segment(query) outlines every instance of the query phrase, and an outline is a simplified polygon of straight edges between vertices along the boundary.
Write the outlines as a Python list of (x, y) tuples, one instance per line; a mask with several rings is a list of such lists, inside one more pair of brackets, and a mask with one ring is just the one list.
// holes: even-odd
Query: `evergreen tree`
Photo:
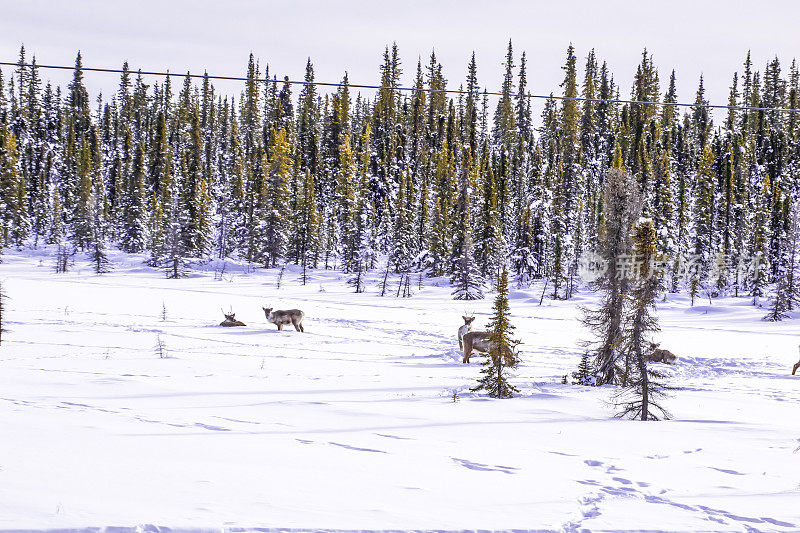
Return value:
[(665, 387), (661, 381), (662, 375), (648, 367), (648, 356), (654, 345), (650, 337), (653, 332), (659, 331), (658, 323), (655, 313), (655, 301), (662, 288), (661, 276), (654, 268), (657, 252), (657, 238), (655, 228), (651, 220), (647, 219), (639, 222), (633, 229), (632, 239), (634, 243), (633, 256), (636, 267), (635, 275), (629, 301), (629, 308), (622, 349), (626, 361), (622, 392), (616, 396), (619, 417), (630, 417), (644, 421), (670, 417), (659, 402), (665, 396)]
[(339, 242), (342, 249), (342, 266), (345, 272), (352, 271), (357, 261), (360, 243), (358, 224), (358, 202), (356, 196), (356, 165), (349, 135), (345, 134), (339, 150), (339, 163), (336, 192), (335, 196), (339, 204), (338, 210), (340, 235)]
[(410, 172), (406, 171), (401, 174), (401, 181), (396, 200), (394, 229), (393, 233), (392, 246), (390, 253), (390, 261), (397, 273), (405, 274), (410, 270), (414, 256), (413, 223), (411, 210), (412, 210), (413, 193), (412, 182)]
[(255, 231), (255, 240), (260, 240), (257, 246), (263, 246), (260, 257), (266, 266), (276, 267), (279, 258), (283, 257), (287, 240), (287, 231), (289, 210), (287, 192), (287, 187), (293, 172), (290, 149), (290, 142), (286, 130), (282, 129), (273, 135), (268, 157), (263, 161), (264, 175), (257, 205), (259, 211)]
[(93, 170), (93, 164), (88, 141), (84, 138), (81, 142), (77, 158), (77, 165), (76, 172), (78, 181), (76, 199), (72, 213), (72, 239), (75, 245), (82, 249), (88, 249), (91, 243), (94, 224), (93, 217), (94, 195)]
[(131, 171), (125, 192), (122, 211), (122, 228), (121, 239), (122, 249), (129, 253), (138, 253), (144, 249), (146, 241), (146, 228), (145, 207), (146, 203), (145, 190), (145, 172), (144, 149), (143, 144), (139, 143), (136, 147), (134, 154)]
[(67, 102), (66, 103), (67, 119), (77, 138), (81, 138), (89, 134), (92, 128), (89, 95), (83, 83), (83, 76), (82, 57), (80, 52), (78, 52), (75, 63), (72, 80), (68, 86)]
[(480, 172), (482, 184), (482, 197), (480, 203), (476, 231), (477, 235), (476, 244), (476, 257), (482, 276), (491, 277), (497, 272), (503, 248), (503, 240), (501, 232), (497, 201), (496, 187), (492, 165), (489, 153), (488, 145), (484, 143), (480, 166)]
[[(349, 78), (321, 93), (311, 61), (306, 61), (306, 83), (298, 95), (250, 55), (240, 101), (219, 97), (210, 76), (184, 76), (182, 87), (173, 92), (171, 76), (150, 85), (123, 64), (119, 86), (110, 99), (89, 99), (80, 53), (67, 86), (43, 85), (36, 58), (22, 47), (17, 64), (0, 81), (0, 236), (3, 245), (58, 244), (67, 236), (89, 255), (115, 245), (126, 251), (147, 254), (149, 263), (180, 274), (190, 257), (239, 257), (268, 266), (287, 261), (338, 268), (361, 277), (385, 259), (400, 276), (402, 293), (412, 270), (450, 277), (458, 297), (495, 279), (500, 265), (508, 261), (518, 284), (546, 278), (554, 296), (568, 298), (574, 293), (579, 256), (605, 245), (615, 208), (606, 205), (606, 170), (630, 171), (641, 195), (641, 213), (654, 220), (659, 255), (670, 259), (669, 290), (689, 290), (702, 279), (708, 294), (750, 292), (756, 302), (769, 291), (783, 296), (769, 301), (775, 317), (795, 304), (792, 207), (798, 198), (796, 176), (800, 171), (800, 119), (788, 110), (800, 109), (800, 73), (795, 62), (788, 69), (775, 57), (759, 72), (748, 55), (740, 73), (733, 74), (727, 103), (751, 109), (728, 109), (717, 126), (711, 121), (703, 79), (688, 113), (679, 112), (675, 71), (663, 93), (651, 54), (643, 51), (631, 86), (632, 103), (619, 104), (620, 88), (608, 66), (589, 51), (580, 81), (574, 47), (567, 48), (560, 99), (545, 99), (540, 129), (532, 128), (527, 54), (515, 56), (509, 42), (497, 106), (488, 112), (489, 94), (479, 86), (474, 54), (468, 64), (462, 92), (449, 99), (443, 66), (434, 52), (425, 64), (419, 60), (410, 93), (399, 91), (402, 69), (397, 46), (386, 47), (380, 69), (380, 89), (374, 97), (359, 94), (351, 101)], [(315, 218), (315, 242), (308, 247), (305, 227)], [(699, 273), (687, 272), (696, 253), (701, 256)]]
[(630, 287), (628, 276), (618, 274), (617, 268), (629, 258), (631, 248), (630, 235), (634, 222), (638, 219), (642, 202), (637, 183), (630, 173), (622, 169), (612, 169), (606, 173), (603, 195), (604, 215), (596, 251), (601, 258), (604, 270), (594, 284), (601, 294), (601, 303), (599, 308), (594, 310), (585, 309), (583, 321), (595, 337), (593, 352), (596, 370), (599, 384), (620, 383), (624, 378), (625, 368), (620, 366), (625, 323), (624, 306)]
[(459, 194), (456, 206), (456, 219), (451, 271), (452, 269), (451, 283), (454, 287), (453, 296), (455, 300), (468, 300), (483, 299), (483, 294), (481, 288), (480, 273), (475, 262), (472, 234), (470, 192), (468, 170), (464, 169), (459, 178)]
[(0, 137), (0, 178), (0, 202), (2, 229), (2, 245), (9, 245), (22, 246), (28, 235), (30, 228), (28, 213), (27, 187), (23, 176), (20, 170), (20, 158), (16, 135), (6, 130), (4, 124)]
[(511, 398), (518, 390), (508, 382), (509, 373), (517, 364), (516, 346), (520, 343), (512, 338), (514, 327), (510, 322), (510, 310), (508, 298), (508, 275), (505, 266), (500, 272), (497, 282), (497, 294), (495, 298), (492, 317), (486, 329), (491, 333), (488, 342), (492, 347), (481, 371), (481, 376), (477, 386), (472, 389), (473, 391), (484, 390), (493, 398)]
[(317, 210), (315, 199), (315, 190), (314, 181), (310, 169), (305, 169), (300, 202), (294, 216), (293, 232), (297, 237), (297, 254), (303, 270), (303, 284), (306, 284), (306, 277), (307, 269), (316, 264), (316, 258), (320, 244), (319, 226), (321, 217)]
[(593, 371), (591, 361), (591, 357), (588, 351), (582, 354), (581, 357), (580, 362), (576, 371), (572, 373), (573, 384), (585, 386), (594, 386), (596, 383), (596, 378)]
[(182, 205), (178, 200), (178, 192), (182, 186), (179, 178), (172, 181), (172, 191), (170, 196), (173, 200), (165, 204), (168, 208), (165, 220), (164, 253), (163, 266), (167, 277), (173, 279), (184, 277), (188, 263), (188, 258), (190, 251), (187, 246), (187, 240), (184, 234), (184, 227), (187, 217)]
[(713, 153), (707, 144), (703, 149), (697, 173), (697, 199), (695, 205), (695, 253), (701, 261), (702, 274), (706, 273), (711, 263), (713, 255), (716, 251), (716, 245), (714, 237), (715, 223), (715, 187), (716, 179), (713, 172)]
[(509, 40), (506, 56), (504, 64), (505, 68), (504, 76), (501, 88), (502, 95), (498, 103), (494, 118), (494, 140), (495, 144), (502, 147), (502, 150), (510, 151), (516, 144), (517, 125), (516, 124), (516, 114), (514, 108), (514, 78), (513, 71), (514, 67), (513, 50), (512, 42)]

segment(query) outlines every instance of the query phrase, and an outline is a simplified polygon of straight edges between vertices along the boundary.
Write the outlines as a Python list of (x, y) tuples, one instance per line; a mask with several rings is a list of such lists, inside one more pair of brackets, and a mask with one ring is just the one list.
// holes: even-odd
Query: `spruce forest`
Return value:
[[(800, 146), (800, 113), (800, 75), (794, 60), (787, 70), (777, 57), (760, 69), (744, 53), (741, 71), (732, 74), (728, 108), (710, 114), (702, 80), (681, 80), (678, 72), (659, 73), (646, 49), (632, 81), (617, 79), (594, 50), (581, 59), (571, 45), (566, 51), (561, 88), (548, 99), (530, 99), (525, 53), (518, 54), (509, 41), (502, 80), (481, 80), (474, 53), (461, 80), (447, 80), (434, 53), (425, 63), (404, 64), (396, 45), (386, 47), (377, 73), (380, 89), (354, 91), (345, 73), (337, 89), (316, 87), (313, 62), (307, 62), (304, 84), (291, 85), (251, 55), (240, 95), (219, 95), (211, 79), (176, 75), (164, 78), (139, 75), (124, 63), (117, 92), (111, 95), (88, 95), (79, 53), (67, 86), (52, 86), (23, 47), (17, 65), (0, 72), (0, 217), (3, 247), (33, 247), (50, 243), (87, 253), (101, 270), (109, 246), (146, 257), (170, 277), (180, 277), (190, 262), (230, 257), (268, 268), (291, 262), (307, 269), (338, 269), (358, 279), (369, 270), (450, 278), (455, 299), (479, 299), (507, 264), (511, 283), (520, 286), (547, 279), (549, 298), (570, 299), (578, 288), (582, 258), (599, 240), (604, 227), (603, 185), (608, 169), (623, 169), (634, 177), (642, 193), (641, 215), (652, 221), (666, 291), (773, 298), (773, 316), (779, 319), (793, 306)], [(678, 82), (697, 87), (692, 107), (647, 104), (651, 102), (676, 103)], [(412, 91), (399, 90), (401, 75), (409, 67), (415, 71)]]

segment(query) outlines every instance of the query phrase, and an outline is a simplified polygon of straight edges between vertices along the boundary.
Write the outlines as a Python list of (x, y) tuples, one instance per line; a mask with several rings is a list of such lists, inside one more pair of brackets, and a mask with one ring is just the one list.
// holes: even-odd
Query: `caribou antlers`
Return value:
[(284, 325), (293, 325), (297, 332), (303, 332), (304, 330), (302, 323), (304, 316), (303, 311), (297, 309), (283, 310), (275, 310), (271, 307), (262, 307), (267, 321), (276, 325), (279, 331), (281, 331)]
[(457, 333), (459, 344), (460, 349), (463, 350), (463, 336), (472, 330), (472, 323), (475, 319), (474, 314), (466, 311), (466, 308), (462, 317), (464, 321), (464, 325), (460, 326)]
[(236, 320), (235, 315), (232, 310), (228, 313), (221, 309), (223, 316), (224, 314), (225, 320), (219, 324), (221, 325), (219, 326), (228, 327), (246, 326), (246, 324), (238, 320)]

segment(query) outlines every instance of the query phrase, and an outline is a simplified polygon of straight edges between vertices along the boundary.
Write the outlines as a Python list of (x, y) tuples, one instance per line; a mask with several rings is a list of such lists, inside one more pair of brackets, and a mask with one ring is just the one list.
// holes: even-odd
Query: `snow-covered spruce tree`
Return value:
[(306, 169), (302, 185), (302, 190), (294, 216), (293, 230), (297, 244), (297, 253), (302, 269), (302, 282), (304, 286), (307, 282), (307, 269), (315, 266), (316, 262), (315, 258), (320, 244), (319, 226), (321, 217), (317, 210), (314, 195), (314, 181), (310, 170)]
[(788, 281), (784, 276), (780, 276), (775, 285), (774, 294), (769, 306), (769, 313), (763, 317), (763, 320), (777, 322), (789, 317), (788, 313), (790, 297), (788, 290)]
[(409, 272), (415, 256), (412, 213), (413, 195), (412, 180), (410, 172), (406, 170), (399, 175), (401, 180), (395, 201), (394, 218), (394, 223), (391, 241), (392, 245), (389, 255), (389, 260), (396, 273), (401, 274), (401, 281)]
[(510, 322), (510, 310), (508, 296), (508, 277), (507, 270), (503, 266), (497, 281), (497, 294), (494, 301), (493, 313), (487, 329), (491, 334), (488, 340), (492, 348), (483, 364), (478, 384), (472, 391), (486, 390), (490, 397), (499, 398), (509, 398), (519, 391), (508, 382), (509, 371), (517, 365), (517, 355), (516, 351), (519, 341), (513, 339), (512, 335), (515, 328)]
[(753, 299), (753, 305), (760, 306), (760, 298), (765, 295), (765, 288), (768, 282), (767, 246), (766, 231), (768, 216), (767, 198), (770, 187), (769, 174), (765, 174), (761, 183), (761, 192), (757, 195), (755, 213), (753, 224), (753, 257), (750, 275), (750, 292)]
[(622, 389), (615, 397), (618, 417), (629, 417), (644, 421), (668, 418), (669, 414), (660, 404), (666, 393), (666, 387), (662, 381), (664, 377), (661, 373), (648, 368), (648, 356), (654, 345), (651, 338), (651, 334), (659, 330), (655, 309), (656, 298), (663, 289), (661, 275), (654, 267), (657, 254), (657, 236), (651, 219), (642, 219), (633, 230), (635, 278), (630, 282), (633, 286), (628, 298), (628, 310), (621, 348), (625, 361)]
[(111, 267), (105, 248), (105, 244), (102, 239), (94, 240), (91, 246), (90, 256), (95, 274), (101, 274), (110, 272)]
[(482, 192), (476, 226), (476, 257), (481, 274), (483, 278), (495, 278), (504, 246), (499, 217), (495, 180), (488, 143), (484, 143), (481, 156), (480, 169)]
[(329, 207), (322, 209), (319, 215), (320, 224), (318, 244), (313, 250), (312, 257), (312, 263), (315, 267), (320, 261), (324, 269), (336, 269), (337, 265), (339, 245), (338, 241), (339, 235), (337, 220), (333, 207)]
[(80, 145), (77, 156), (76, 178), (78, 180), (74, 206), (71, 219), (71, 238), (76, 247), (83, 249), (88, 249), (91, 243), (93, 224), (92, 214), (94, 202), (93, 195), (94, 190), (93, 179), (93, 166), (90, 148), (88, 142), (85, 138)]
[(221, 197), (218, 203), (220, 210), (218, 229), (218, 253), (222, 256), (237, 255), (241, 257), (247, 257), (247, 247), (248, 221), (246, 205), (246, 184), (253, 180), (245, 181), (245, 159), (235, 114), (231, 113), (230, 125), (229, 148), (227, 167), (221, 186)]
[(0, 124), (0, 177), (0, 205), (2, 220), (2, 245), (12, 245), (20, 246), (27, 235), (28, 227), (27, 195), (24, 177), (20, 171), (20, 164), (19, 151), (17, 139), (13, 132), (7, 130), (5, 124)]
[(714, 158), (710, 148), (707, 144), (702, 152), (697, 173), (697, 199), (695, 205), (695, 247), (694, 251), (699, 260), (701, 277), (705, 277), (708, 272), (716, 252), (714, 235), (715, 223), (715, 186), (716, 178), (713, 171)]
[(789, 211), (790, 224), (787, 241), (786, 260), (786, 287), (785, 291), (789, 310), (794, 310), (800, 296), (798, 292), (796, 273), (797, 267), (797, 259), (798, 247), (800, 244), (800, 211), (796, 200)]
[(210, 240), (212, 227), (211, 220), (212, 205), (208, 182), (208, 177), (204, 161), (204, 147), (203, 134), (199, 106), (195, 102), (189, 108), (188, 129), (188, 138), (182, 155), (181, 178), (182, 191), (180, 195), (185, 217), (183, 232), (186, 250), (193, 256), (198, 257), (203, 256), (207, 253)]
[(110, 272), (111, 266), (106, 250), (106, 222), (104, 214), (104, 207), (105, 203), (100, 188), (96, 186), (92, 196), (91, 216), (92, 226), (92, 234), (89, 249), (89, 256), (96, 274), (101, 274)]
[(121, 242), (123, 250), (129, 253), (139, 253), (145, 248), (146, 228), (145, 207), (146, 203), (145, 190), (145, 165), (143, 144), (139, 142), (134, 150), (132, 166), (124, 196)]
[(479, 271), (474, 258), (474, 247), (472, 237), (471, 210), (469, 179), (468, 171), (464, 168), (459, 178), (459, 194), (456, 206), (456, 218), (451, 270), (451, 284), (453, 288), (453, 298), (457, 300), (474, 300), (483, 298), (482, 285)]
[(196, 213), (196, 232), (194, 240), (195, 246), (194, 251), (197, 256), (202, 257), (210, 254), (213, 240), (213, 222), (212, 218), (214, 210), (213, 201), (207, 179), (202, 178), (197, 185), (195, 197)]
[(341, 250), (342, 268), (345, 273), (352, 272), (355, 267), (359, 248), (358, 213), (358, 203), (356, 197), (355, 176), (355, 162), (349, 134), (343, 134), (339, 150), (339, 162), (336, 180), (336, 201), (339, 205), (338, 211), (340, 237), (339, 242)]
[(433, 211), (433, 218), (431, 228), (431, 237), (429, 243), (432, 271), (432, 276), (440, 276), (448, 274), (450, 266), (448, 262), (452, 253), (451, 248), (452, 244), (451, 238), (453, 230), (453, 199), (455, 191), (455, 164), (454, 155), (445, 138), (440, 149), (436, 152), (435, 159)]
[(165, 245), (165, 216), (161, 201), (155, 192), (150, 201), (150, 207), (148, 217), (148, 226), (147, 231), (149, 239), (148, 246), (150, 257), (148, 261), (149, 265), (155, 267), (159, 266), (164, 253)]
[(577, 370), (572, 373), (573, 384), (585, 386), (594, 386), (596, 383), (596, 378), (592, 366), (591, 357), (588, 351), (582, 354)]
[(797, 297), (794, 279), (797, 241), (797, 229), (798, 216), (796, 211), (791, 215), (792, 219), (781, 255), (776, 261), (778, 263), (776, 268), (777, 272), (774, 293), (767, 315), (762, 318), (768, 321), (780, 321), (789, 317), (788, 311), (792, 310), (793, 306)]
[(365, 290), (366, 281), (365, 270), (366, 270), (363, 265), (360, 261), (356, 260), (354, 264), (354, 270), (351, 271), (352, 273), (351, 277), (347, 280), (347, 284), (352, 287), (356, 293), (363, 293)]
[(634, 223), (638, 218), (642, 202), (637, 182), (629, 172), (620, 168), (611, 168), (606, 175), (603, 192), (604, 217), (600, 225), (596, 252), (601, 258), (606, 269), (593, 285), (601, 294), (600, 308), (594, 309), (584, 308), (583, 322), (593, 335), (592, 351), (599, 384), (619, 383), (623, 369), (619, 365), (620, 349), (623, 335), (624, 303), (629, 290), (629, 280), (624, 276), (617, 276), (617, 263), (626, 259), (631, 249), (630, 233)]
[(72, 245), (63, 242), (58, 245), (56, 253), (55, 270), (56, 273), (67, 273), (73, 264), (73, 258), (76, 252)]
[(678, 173), (677, 185), (675, 222), (676, 230), (675, 257), (672, 264), (671, 271), (670, 291), (674, 293), (679, 292), (680, 287), (682, 262), (685, 258), (688, 248), (688, 240), (687, 233), (689, 206), (689, 191), (687, 185), (687, 178), (682, 173)]
[(163, 266), (167, 277), (173, 279), (184, 277), (186, 273), (187, 264), (190, 253), (187, 247), (187, 240), (184, 235), (184, 227), (186, 216), (179, 198), (180, 182), (180, 177), (176, 177), (172, 181), (172, 191), (167, 204), (169, 210), (165, 213)]
[(290, 140), (285, 128), (273, 133), (273, 137), (268, 156), (264, 161), (264, 174), (257, 204), (258, 215), (255, 222), (262, 249), (260, 258), (267, 267), (274, 267), (285, 252), (287, 239), (287, 230), (289, 211), (288, 186), (293, 170)]

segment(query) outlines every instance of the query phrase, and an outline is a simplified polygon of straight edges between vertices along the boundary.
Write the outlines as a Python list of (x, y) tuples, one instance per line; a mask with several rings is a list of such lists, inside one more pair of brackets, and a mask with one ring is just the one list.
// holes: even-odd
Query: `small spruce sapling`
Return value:
[(73, 264), (73, 257), (76, 251), (68, 244), (63, 244), (63, 243), (58, 246), (56, 254), (56, 258), (55, 273), (67, 273)]
[(354, 274), (347, 282), (348, 285), (354, 288), (356, 293), (363, 293), (365, 290), (365, 277), (364, 270), (359, 262), (354, 272)]
[(572, 373), (572, 384), (586, 386), (596, 386), (596, 377), (592, 369), (591, 358), (588, 352), (584, 352), (581, 357), (577, 370)]
[(160, 333), (158, 333), (156, 338), (156, 342), (154, 346), (154, 350), (157, 356), (161, 359), (169, 358), (170, 357), (167, 349), (166, 344), (163, 340)]
[(90, 255), (94, 270), (97, 275), (111, 272), (111, 267), (110, 262), (106, 253), (104, 244), (101, 239), (96, 239), (92, 245), (92, 249)]
[[(474, 391), (485, 390), (492, 398), (509, 398), (519, 391), (507, 381), (510, 376), (509, 371), (517, 365), (517, 357), (516, 348), (520, 342), (511, 337), (515, 328), (510, 322), (510, 310), (508, 296), (508, 278), (507, 269), (503, 267), (497, 281), (497, 294), (495, 298), (492, 317), (487, 327), (491, 334), (488, 340), (492, 348), (481, 369), (481, 376), (477, 385), (470, 390)], [(506, 355), (509, 350), (512, 356)]]

